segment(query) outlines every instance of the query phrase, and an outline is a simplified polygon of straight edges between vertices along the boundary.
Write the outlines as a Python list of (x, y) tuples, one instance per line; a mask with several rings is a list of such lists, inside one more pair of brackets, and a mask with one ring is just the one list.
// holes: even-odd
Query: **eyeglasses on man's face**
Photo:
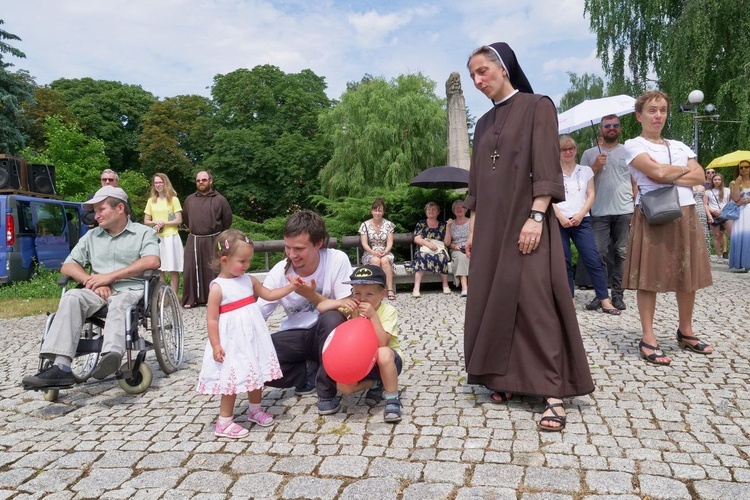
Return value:
[(109, 183), (114, 182), (117, 180), (114, 178), (102, 178), (100, 179), (102, 183)]
[(196, 183), (210, 182), (209, 181), (209, 179), (196, 179)]
[(607, 129), (613, 128), (617, 129), (620, 128), (620, 123), (605, 123), (607, 124), (602, 124), (602, 128)]

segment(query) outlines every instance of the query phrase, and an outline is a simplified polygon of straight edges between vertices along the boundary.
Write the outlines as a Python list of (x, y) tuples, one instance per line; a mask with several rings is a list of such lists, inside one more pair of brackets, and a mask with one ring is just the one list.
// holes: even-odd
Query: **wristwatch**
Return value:
[(536, 222), (543, 222), (546, 215), (542, 212), (534, 210), (531, 210), (529, 214), (529, 218), (534, 220)]

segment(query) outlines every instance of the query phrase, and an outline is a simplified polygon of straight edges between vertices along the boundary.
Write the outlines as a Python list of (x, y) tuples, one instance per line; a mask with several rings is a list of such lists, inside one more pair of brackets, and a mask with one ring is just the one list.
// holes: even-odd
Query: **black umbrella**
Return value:
[(415, 176), (410, 183), (410, 186), (429, 188), (446, 188), (455, 189), (468, 187), (469, 181), (469, 171), (465, 169), (451, 166), (440, 166), (427, 169)]

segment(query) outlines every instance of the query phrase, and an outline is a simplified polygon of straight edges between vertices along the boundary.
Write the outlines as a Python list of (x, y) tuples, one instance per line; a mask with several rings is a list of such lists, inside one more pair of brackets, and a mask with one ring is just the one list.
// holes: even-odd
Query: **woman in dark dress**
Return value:
[(542, 431), (561, 431), (566, 422), (562, 399), (592, 392), (594, 388), (567, 282), (566, 269), (559, 229), (549, 223), (554, 215), (550, 203), (565, 200), (565, 195), (560, 162), (556, 109), (548, 97), (534, 94), (510, 47), (503, 42), (476, 49), (468, 61), (468, 68), (476, 88), (493, 101), (494, 107), (480, 119), (476, 125), (468, 195), (463, 205), (471, 211), (469, 236), (466, 246), (472, 280), (472, 294), (468, 297), (465, 319), (465, 358), (469, 384), (482, 384), (493, 391), (492, 399), (498, 403), (514, 393), (544, 397), (545, 407), (538, 425)]

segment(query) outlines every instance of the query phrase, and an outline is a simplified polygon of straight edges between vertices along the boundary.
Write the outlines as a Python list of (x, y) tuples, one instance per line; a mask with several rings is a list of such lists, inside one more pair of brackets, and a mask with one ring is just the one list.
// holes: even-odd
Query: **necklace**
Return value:
[[(496, 170), (496, 161), (500, 156), (498, 152), (499, 139), (509, 116), (510, 116), (512, 107), (515, 101), (513, 98), (508, 106), (508, 112), (503, 120), (500, 128), (497, 133), (494, 150), (490, 157), (492, 160), (492, 170)], [(493, 112), (493, 128), (495, 124), (495, 119), (497, 108), (503, 103), (500, 103), (494, 107)], [(512, 97), (516, 92), (508, 97)]]
[(665, 145), (667, 143), (666, 142), (663, 138), (653, 139), (647, 137), (643, 135), (641, 135), (641, 137), (650, 142), (661, 145)]

